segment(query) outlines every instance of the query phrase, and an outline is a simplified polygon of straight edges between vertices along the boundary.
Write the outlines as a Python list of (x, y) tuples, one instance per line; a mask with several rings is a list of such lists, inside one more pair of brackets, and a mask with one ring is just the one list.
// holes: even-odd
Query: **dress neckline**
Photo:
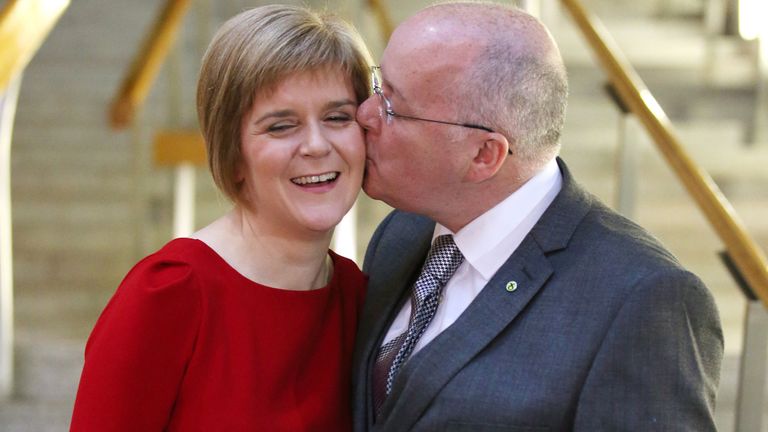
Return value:
[(298, 295), (307, 296), (313, 293), (320, 294), (329, 291), (332, 287), (337, 285), (338, 271), (338, 257), (332, 250), (328, 249), (328, 254), (331, 258), (332, 266), (331, 270), (332, 274), (328, 282), (325, 286), (319, 288), (308, 290), (294, 290), (271, 286), (252, 280), (241, 273), (228, 262), (215, 250), (202, 240), (188, 237), (181, 237), (173, 240), (173, 242), (188, 242), (197, 246), (199, 250), (208, 255), (220, 264), (228, 273), (252, 286), (262, 289), (282, 293), (286, 295)]

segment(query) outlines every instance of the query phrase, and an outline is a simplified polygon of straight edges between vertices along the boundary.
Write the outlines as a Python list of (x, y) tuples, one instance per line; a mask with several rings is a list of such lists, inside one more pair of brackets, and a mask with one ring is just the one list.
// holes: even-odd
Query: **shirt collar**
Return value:
[(449, 229), (439, 224), (435, 227), (433, 238), (443, 234), (453, 234), (455, 242), (467, 262), (481, 274), (485, 280), (489, 280), (516, 249), (554, 199), (561, 187), (562, 177), (554, 157), (538, 173), (505, 199), (472, 221), (456, 233), (452, 233)]

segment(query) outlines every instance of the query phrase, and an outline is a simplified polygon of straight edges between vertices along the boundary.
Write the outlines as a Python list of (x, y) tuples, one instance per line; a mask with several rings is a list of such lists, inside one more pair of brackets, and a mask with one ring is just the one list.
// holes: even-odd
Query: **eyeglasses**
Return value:
[(411, 120), (423, 121), (442, 124), (458, 126), (482, 130), (489, 132), (494, 132), (494, 130), (484, 126), (468, 123), (461, 123), (430, 119), (400, 114), (395, 112), (392, 108), (392, 103), (384, 94), (381, 85), (381, 79), (380, 75), (381, 71), (381, 66), (371, 66), (371, 79), (373, 92), (378, 95), (383, 103), (383, 112), (387, 114), (388, 116)]

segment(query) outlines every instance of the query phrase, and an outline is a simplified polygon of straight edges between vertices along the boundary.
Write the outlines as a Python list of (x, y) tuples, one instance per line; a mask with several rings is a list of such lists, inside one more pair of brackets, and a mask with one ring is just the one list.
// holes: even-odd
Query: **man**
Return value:
[(374, 94), (358, 109), (358, 121), (367, 131), (366, 193), (397, 208), (379, 225), (366, 254), (364, 269), (369, 275), (368, 294), (358, 335), (354, 366), (355, 431), (714, 431), (713, 412), (723, 345), (718, 313), (706, 287), (643, 229), (607, 208), (578, 185), (557, 155), (567, 96), (566, 74), (558, 48), (541, 22), (517, 9), (486, 3), (450, 3), (427, 8), (404, 22), (393, 34), (374, 73)]

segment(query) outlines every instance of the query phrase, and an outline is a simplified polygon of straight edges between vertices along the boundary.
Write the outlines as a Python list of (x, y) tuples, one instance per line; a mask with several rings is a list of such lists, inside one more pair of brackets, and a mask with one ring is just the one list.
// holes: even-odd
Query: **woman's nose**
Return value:
[(329, 139), (325, 135), (321, 125), (314, 125), (309, 128), (309, 132), (304, 140), (302, 144), (301, 151), (303, 155), (307, 156), (320, 157), (326, 155), (331, 151), (332, 145)]

